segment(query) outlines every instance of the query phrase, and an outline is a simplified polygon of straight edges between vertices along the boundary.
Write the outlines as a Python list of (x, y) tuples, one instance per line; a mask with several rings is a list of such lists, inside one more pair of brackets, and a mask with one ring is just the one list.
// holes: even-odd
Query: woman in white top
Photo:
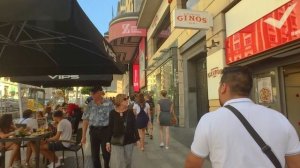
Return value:
[(18, 123), (21, 124), (26, 124), (27, 129), (31, 130), (32, 132), (34, 128), (35, 129), (38, 129), (38, 123), (36, 119), (32, 118), (33, 116), (33, 111), (29, 109), (28, 109), (23, 112), (23, 116), (19, 121)]
[(134, 114), (136, 115), (136, 126), (137, 126), (140, 138), (140, 147), (143, 152), (144, 150), (144, 145), (145, 135), (145, 131), (149, 123), (150, 125), (151, 123), (150, 105), (149, 104), (145, 102), (144, 95), (141, 93), (139, 93), (136, 97), (136, 102), (133, 107)]
[[(26, 124), (27, 129), (31, 131), (39, 129), (38, 128), (38, 124), (37, 119), (32, 118), (33, 116), (33, 111), (29, 109), (28, 109), (23, 112), (23, 116), (19, 121), (18, 123), (21, 124)], [(29, 161), (31, 157), (32, 154), (33, 144), (29, 142), (27, 144), (26, 156), (26, 160), (25, 165), (28, 166), (29, 166)]]

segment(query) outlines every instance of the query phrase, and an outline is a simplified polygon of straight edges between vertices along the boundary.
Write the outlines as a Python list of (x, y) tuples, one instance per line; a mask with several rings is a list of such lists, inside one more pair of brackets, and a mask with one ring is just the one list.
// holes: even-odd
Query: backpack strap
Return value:
[(223, 106), (228, 109), (236, 115), (236, 116), (241, 122), (252, 137), (260, 147), (262, 151), (270, 160), (276, 168), (282, 168), (282, 167), (278, 159), (273, 152), (270, 146), (266, 144), (262, 138), (260, 136), (250, 124), (247, 120), (237, 109), (230, 105)]

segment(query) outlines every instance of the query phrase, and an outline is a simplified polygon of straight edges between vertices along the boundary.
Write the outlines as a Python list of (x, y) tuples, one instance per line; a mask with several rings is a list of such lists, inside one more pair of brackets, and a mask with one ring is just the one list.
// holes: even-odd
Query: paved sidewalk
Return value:
[[(146, 140), (145, 151), (143, 152), (136, 148), (135, 146), (133, 157), (134, 160), (133, 163), (134, 168), (142, 168), (140, 167), (147, 168), (183, 168), (184, 166), (185, 159), (190, 149), (188, 148), (171, 137), (170, 142), (169, 149), (161, 148), (159, 146), (160, 142), (159, 141), (158, 127), (155, 127), (154, 134), (154, 139), (152, 140), (151, 141), (147, 135)], [(204, 168), (211, 168), (210, 164), (206, 161), (205, 164)]]
[[(150, 136), (146, 136), (146, 140), (145, 151), (143, 152), (136, 147), (134, 147), (133, 160), (133, 168), (183, 168), (186, 156), (190, 149), (186, 146), (174, 139), (171, 134), (169, 149), (159, 147), (160, 142), (159, 141), (159, 137), (158, 128), (159, 127), (155, 126), (154, 131), (154, 137), (152, 141), (149, 137)], [(73, 152), (66, 152), (65, 165), (62, 167), (76, 167), (76, 163), (75, 158)], [(85, 164), (84, 168), (92, 168), (91, 160), (87, 157), (85, 157)], [(79, 151), (79, 157), (80, 167), (82, 167), (82, 157)], [(210, 163), (206, 161), (204, 168), (211, 168)], [(25, 159), (25, 151), (21, 150), (22, 152), (22, 159)], [(45, 163), (40, 165), (41, 168), (46, 167)], [(6, 152), (7, 156), (9, 156), (11, 152)], [(61, 152), (57, 152), (58, 155), (61, 155)], [(101, 158), (102, 160), (102, 155)], [(102, 163), (103, 165), (103, 160)]]

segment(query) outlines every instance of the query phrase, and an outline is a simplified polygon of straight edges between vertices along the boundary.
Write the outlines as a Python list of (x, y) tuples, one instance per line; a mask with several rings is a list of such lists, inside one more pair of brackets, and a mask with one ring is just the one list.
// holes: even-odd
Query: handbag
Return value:
[[(120, 146), (124, 146), (124, 139), (125, 135), (123, 133), (122, 135), (114, 136), (112, 136), (111, 140), (111, 144), (114, 145)], [(126, 119), (125, 124), (124, 122), (125, 127), (124, 129), (126, 132), (128, 117), (128, 113), (130, 112), (127, 112)]]
[(177, 119), (176, 115), (172, 114), (171, 120), (170, 123), (172, 126), (177, 125)]
[(111, 140), (111, 144), (113, 145), (122, 146), (124, 145), (124, 134), (123, 134), (119, 136), (112, 136)]
[(260, 147), (262, 151), (270, 160), (276, 168), (282, 168), (282, 167), (278, 159), (273, 152), (270, 146), (266, 144), (263, 140), (255, 130), (250, 124), (247, 120), (237, 109), (230, 105), (223, 106), (228, 109), (236, 115), (236, 116), (241, 122), (252, 137)]

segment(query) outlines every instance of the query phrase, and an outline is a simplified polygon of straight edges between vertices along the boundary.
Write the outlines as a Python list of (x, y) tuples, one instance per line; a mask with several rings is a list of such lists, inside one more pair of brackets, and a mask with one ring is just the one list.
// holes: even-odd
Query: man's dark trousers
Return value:
[(105, 168), (109, 168), (110, 153), (106, 151), (106, 142), (109, 130), (107, 125), (107, 127), (96, 127), (90, 126), (90, 133), (91, 151), (92, 159), (94, 167), (95, 168), (101, 168), (100, 157), (100, 144), (104, 161), (104, 166)]

